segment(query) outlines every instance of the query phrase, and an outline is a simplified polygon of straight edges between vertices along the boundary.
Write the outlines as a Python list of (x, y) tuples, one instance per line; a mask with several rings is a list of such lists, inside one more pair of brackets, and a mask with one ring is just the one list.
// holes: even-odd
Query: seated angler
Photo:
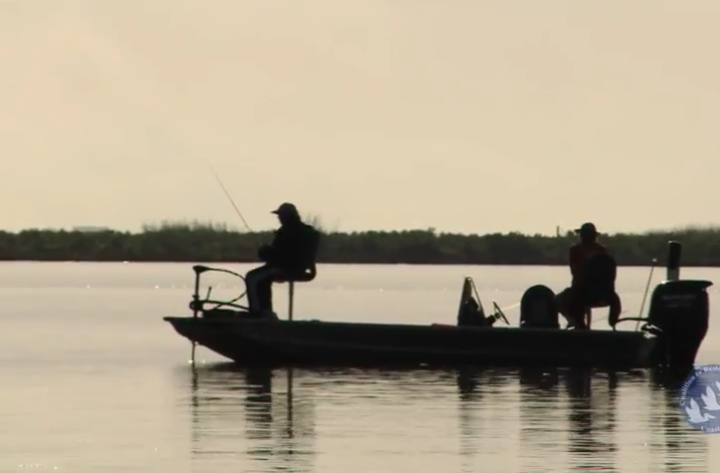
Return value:
[(615, 291), (616, 264), (614, 259), (603, 245), (598, 242), (599, 233), (593, 223), (585, 223), (577, 231), (581, 241), (571, 247), (569, 253), (569, 263), (572, 276), (571, 286), (557, 295), (557, 303), (559, 311), (568, 321), (569, 325), (579, 329), (588, 328), (585, 319), (591, 308), (610, 306), (610, 322), (613, 326), (619, 317), (621, 309), (619, 297)]
[(280, 225), (271, 244), (262, 246), (257, 253), (259, 257), (265, 264), (248, 272), (246, 276), (248, 303), (250, 313), (276, 319), (277, 317), (272, 308), (272, 283), (277, 282), (296, 280), (302, 278), (308, 270), (314, 268), (319, 232), (311, 226), (303, 222), (295, 205), (288, 203), (283, 203), (278, 209), (272, 212), (279, 217)]

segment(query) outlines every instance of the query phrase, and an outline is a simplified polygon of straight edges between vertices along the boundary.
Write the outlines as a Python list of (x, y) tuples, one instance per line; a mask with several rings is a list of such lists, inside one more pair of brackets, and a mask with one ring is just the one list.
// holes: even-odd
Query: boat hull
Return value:
[(443, 365), (594, 366), (647, 367), (651, 365), (652, 353), (658, 338), (643, 332), (596, 330), (582, 331), (555, 329), (499, 327), (461, 327), (449, 325), (414, 325), (297, 321), (248, 320), (237, 317), (219, 318), (165, 317), (179, 334), (241, 365), (309, 364), (365, 366), (372, 365), (416, 365), (420, 364)]

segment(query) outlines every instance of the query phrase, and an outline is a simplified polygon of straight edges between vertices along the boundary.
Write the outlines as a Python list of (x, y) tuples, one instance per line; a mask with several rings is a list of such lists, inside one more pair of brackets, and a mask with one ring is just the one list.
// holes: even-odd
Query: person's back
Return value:
[(607, 253), (607, 249), (601, 244), (596, 241), (592, 241), (582, 242), (582, 241), (570, 247), (570, 266), (572, 277), (572, 286), (582, 284), (583, 277), (593, 270), (587, 267), (587, 262), (592, 260), (595, 256)]
[(615, 283), (617, 272), (617, 266), (614, 258), (607, 251), (603, 251), (590, 256), (584, 263), (581, 270), (581, 275), (579, 288), (582, 294), (582, 299), (587, 303), (592, 305), (606, 303), (612, 298), (615, 291)]
[(299, 220), (284, 224), (277, 230), (275, 238), (272, 244), (273, 252), (272, 257), (268, 263), (292, 274), (306, 271), (314, 264), (316, 256), (319, 239), (319, 232), (313, 227)]

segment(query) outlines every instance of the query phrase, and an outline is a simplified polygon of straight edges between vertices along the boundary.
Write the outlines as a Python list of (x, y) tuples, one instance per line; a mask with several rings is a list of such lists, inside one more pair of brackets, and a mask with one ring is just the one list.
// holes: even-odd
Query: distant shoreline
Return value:
[[(90, 231), (29, 230), (13, 233), (0, 231), (0, 262), (70, 262), (197, 263), (226, 265), (258, 263), (256, 252), (258, 241), (267, 242), (271, 239), (271, 232), (246, 233), (228, 230), (224, 225), (179, 223), (147, 227), (141, 232), (133, 233), (110, 230)], [(552, 236), (514, 233), (477, 235), (439, 233), (431, 229), (402, 231), (328, 232), (323, 234), (318, 260), (321, 264), (457, 266), (461, 265), (508, 266), (567, 266), (568, 248), (578, 240), (571, 234)], [(654, 257), (658, 260), (657, 266), (664, 266), (668, 240), (677, 240), (683, 244), (682, 267), (720, 267), (720, 228), (689, 229), (655, 231), (638, 234), (614, 234), (601, 237), (601, 241), (610, 249), (621, 267), (649, 267)]]
[[(225, 267), (236, 264), (245, 265), (258, 265), (263, 264), (257, 260), (251, 261), (173, 261), (117, 260), (0, 260), (0, 263), (56, 263), (60, 264), (75, 263), (81, 264), (88, 263), (123, 264), (175, 264), (192, 265), (199, 264), (220, 266)], [(334, 262), (323, 262), (321, 261), (317, 264), (328, 266), (427, 266), (440, 267), (473, 266), (534, 267), (540, 267), (563, 268), (569, 266), (565, 263), (563, 264), (527, 263), (512, 263), (508, 264), (496, 263), (403, 263), (374, 263), (362, 262), (356, 263)], [(651, 268), (652, 262), (644, 265), (634, 264), (618, 264), (618, 267), (625, 268)], [(709, 269), (720, 268), (720, 265), (714, 266), (683, 264), (682, 268), (707, 268)], [(656, 268), (664, 270), (664, 263), (657, 262)]]

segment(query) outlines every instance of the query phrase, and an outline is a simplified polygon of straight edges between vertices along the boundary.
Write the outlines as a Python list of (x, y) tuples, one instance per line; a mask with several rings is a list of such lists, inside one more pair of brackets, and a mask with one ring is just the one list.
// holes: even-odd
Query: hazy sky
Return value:
[(341, 230), (427, 228), (467, 232), (510, 231), (549, 232), (593, 219), (603, 231), (618, 231), (719, 222), (720, 126), (720, 4), (717, 0), (493, 1), (364, 0), (360, 1), (124, 0), (3, 0), (0, 4), (0, 138), (3, 168), (1, 228), (100, 225), (131, 229), (161, 219), (199, 219), (240, 223), (203, 160), (209, 158), (253, 228), (276, 225), (268, 211), (286, 199)]

